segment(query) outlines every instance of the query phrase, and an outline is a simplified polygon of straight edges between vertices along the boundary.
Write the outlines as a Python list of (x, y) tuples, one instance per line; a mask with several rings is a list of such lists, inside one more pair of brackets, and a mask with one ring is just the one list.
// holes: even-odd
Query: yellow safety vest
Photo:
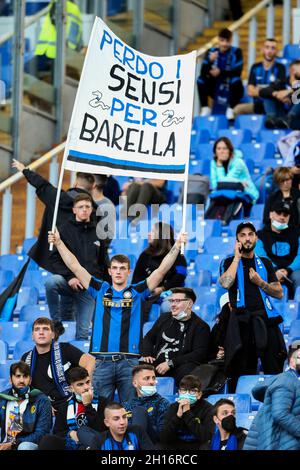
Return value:
[[(77, 5), (69, 0), (67, 0), (67, 12), (66, 35), (67, 47), (68, 47), (74, 50), (78, 49), (81, 43), (82, 31), (82, 20), (80, 11)], [(44, 55), (51, 59), (55, 59), (56, 55), (56, 28), (51, 21), (50, 13), (49, 11), (45, 18), (39, 37), (35, 51), (35, 55)]]

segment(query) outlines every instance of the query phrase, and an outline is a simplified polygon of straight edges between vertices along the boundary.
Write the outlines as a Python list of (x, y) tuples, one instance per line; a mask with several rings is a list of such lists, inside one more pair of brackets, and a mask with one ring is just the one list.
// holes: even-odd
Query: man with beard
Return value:
[(271, 262), (266, 258), (260, 258), (254, 252), (257, 240), (256, 230), (252, 222), (244, 221), (239, 224), (236, 231), (236, 242), (234, 255), (223, 260), (220, 269), (221, 276), (219, 281), (222, 286), (229, 291), (230, 304), (232, 308), (228, 324), (224, 346), (225, 352), (225, 370), (233, 379), (232, 386), (240, 375), (256, 374), (259, 357), (265, 374), (277, 374), (281, 372), (286, 355), (286, 349), (282, 334), (278, 326), (283, 320), (272, 303), (272, 297), (280, 299), (283, 297), (283, 291), (280, 283), (277, 278)]
[(246, 103), (238, 104), (234, 109), (234, 113), (235, 117), (240, 114), (265, 114), (265, 111), (263, 101), (260, 97), (260, 90), (265, 87), (273, 83), (277, 80), (281, 81), (285, 81), (286, 75), (285, 66), (275, 60), (278, 52), (276, 39), (269, 38), (265, 40), (262, 50), (263, 61), (253, 64), (250, 71), (248, 82), (248, 96), (253, 98), (253, 103)]
[(46, 395), (39, 390), (31, 386), (31, 382), (30, 367), (24, 362), (20, 361), (10, 366), (10, 379), (11, 387), (0, 393), (0, 451), (9, 450), (37, 450), (39, 442), (43, 436), (50, 432), (52, 423), (51, 408), (50, 402)]

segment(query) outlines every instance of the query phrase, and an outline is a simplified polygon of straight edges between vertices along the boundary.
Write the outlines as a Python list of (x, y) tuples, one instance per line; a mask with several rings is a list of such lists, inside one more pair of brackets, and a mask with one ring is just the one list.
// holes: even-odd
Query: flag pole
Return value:
[[(189, 159), (188, 161), (185, 168), (185, 176), (183, 184), (184, 184), (183, 197), (183, 214), (182, 227), (182, 231), (185, 232), (186, 230), (186, 225), (187, 205), (187, 201), (188, 185), (188, 181)], [(183, 256), (184, 252), (184, 243), (181, 243), (181, 253)]]
[[(69, 136), (70, 131), (69, 130), (64, 151), (64, 154), (61, 168), (59, 180), (55, 205), (53, 217), (52, 228), (51, 232), (54, 232), (56, 225), (58, 211), (59, 205), (59, 201), (61, 192), (64, 173), (65, 165), (67, 159), (69, 147), (70, 135)], [(98, 17), (96, 16), (91, 33), (89, 42), (84, 62), (81, 74), (84, 76), (84, 72), (86, 67), (87, 61), (90, 51), (90, 44), (94, 35), (94, 31), (96, 30)], [(72, 129), (72, 125), (74, 118), (77, 101), (80, 93), (81, 88), (83, 85), (81, 78), (80, 79), (75, 99), (72, 111), (70, 122), (69, 129)], [(53, 249), (53, 243), (51, 243), (49, 248), (51, 252)]]
[[(67, 147), (68, 149), (67, 142), (65, 145), (64, 154), (61, 166), (59, 180), (57, 190), (55, 205), (54, 210), (52, 225), (51, 231), (54, 232), (55, 230), (58, 212), (60, 196), (61, 194), (62, 185), (64, 173), (65, 163), (67, 156)], [(49, 250), (53, 252), (53, 243), (50, 243)]]

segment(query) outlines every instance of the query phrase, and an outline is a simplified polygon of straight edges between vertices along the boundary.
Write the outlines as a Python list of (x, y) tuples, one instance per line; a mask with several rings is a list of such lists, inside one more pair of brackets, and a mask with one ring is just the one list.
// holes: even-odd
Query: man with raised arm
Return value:
[(96, 366), (94, 374), (94, 389), (97, 394), (112, 399), (116, 388), (121, 402), (131, 399), (135, 393), (131, 379), (132, 368), (137, 365), (140, 354), (140, 347), (142, 339), (142, 314), (141, 309), (142, 303), (160, 283), (177, 258), (182, 243), (186, 243), (187, 233), (181, 233), (174, 245), (162, 261), (159, 267), (146, 279), (137, 284), (127, 285), (127, 281), (130, 274), (130, 261), (126, 255), (114, 255), (110, 261), (109, 273), (112, 279), (112, 284), (93, 277), (80, 264), (75, 256), (69, 251), (60, 238), (58, 231), (49, 233), (48, 241), (55, 244), (65, 264), (75, 275), (96, 301), (91, 342), (90, 353), (96, 357)]
[(272, 263), (266, 258), (257, 256), (254, 252), (257, 240), (256, 228), (251, 222), (247, 221), (239, 223), (236, 232), (236, 240), (234, 256), (230, 256), (222, 261), (220, 269), (221, 276), (219, 281), (222, 286), (229, 291), (229, 300), (232, 307), (225, 339), (225, 366), (235, 380), (241, 375), (256, 374), (257, 370), (258, 359), (259, 357), (265, 374), (276, 374), (282, 372), (283, 365), (286, 355), (286, 350), (282, 334), (278, 326), (283, 321), (272, 302), (272, 298), (282, 299), (283, 295), (282, 287), (276, 276)]

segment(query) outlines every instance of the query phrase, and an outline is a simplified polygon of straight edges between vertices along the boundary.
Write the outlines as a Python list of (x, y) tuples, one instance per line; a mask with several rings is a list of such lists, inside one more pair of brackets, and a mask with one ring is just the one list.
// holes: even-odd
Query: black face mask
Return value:
[(12, 385), (13, 394), (15, 397), (22, 398), (28, 398), (30, 390), (30, 387), (28, 386), (21, 388), (17, 388), (13, 386)]
[(221, 424), (222, 428), (227, 432), (232, 433), (236, 428), (236, 420), (235, 416), (231, 415), (229, 415), (222, 419)]

